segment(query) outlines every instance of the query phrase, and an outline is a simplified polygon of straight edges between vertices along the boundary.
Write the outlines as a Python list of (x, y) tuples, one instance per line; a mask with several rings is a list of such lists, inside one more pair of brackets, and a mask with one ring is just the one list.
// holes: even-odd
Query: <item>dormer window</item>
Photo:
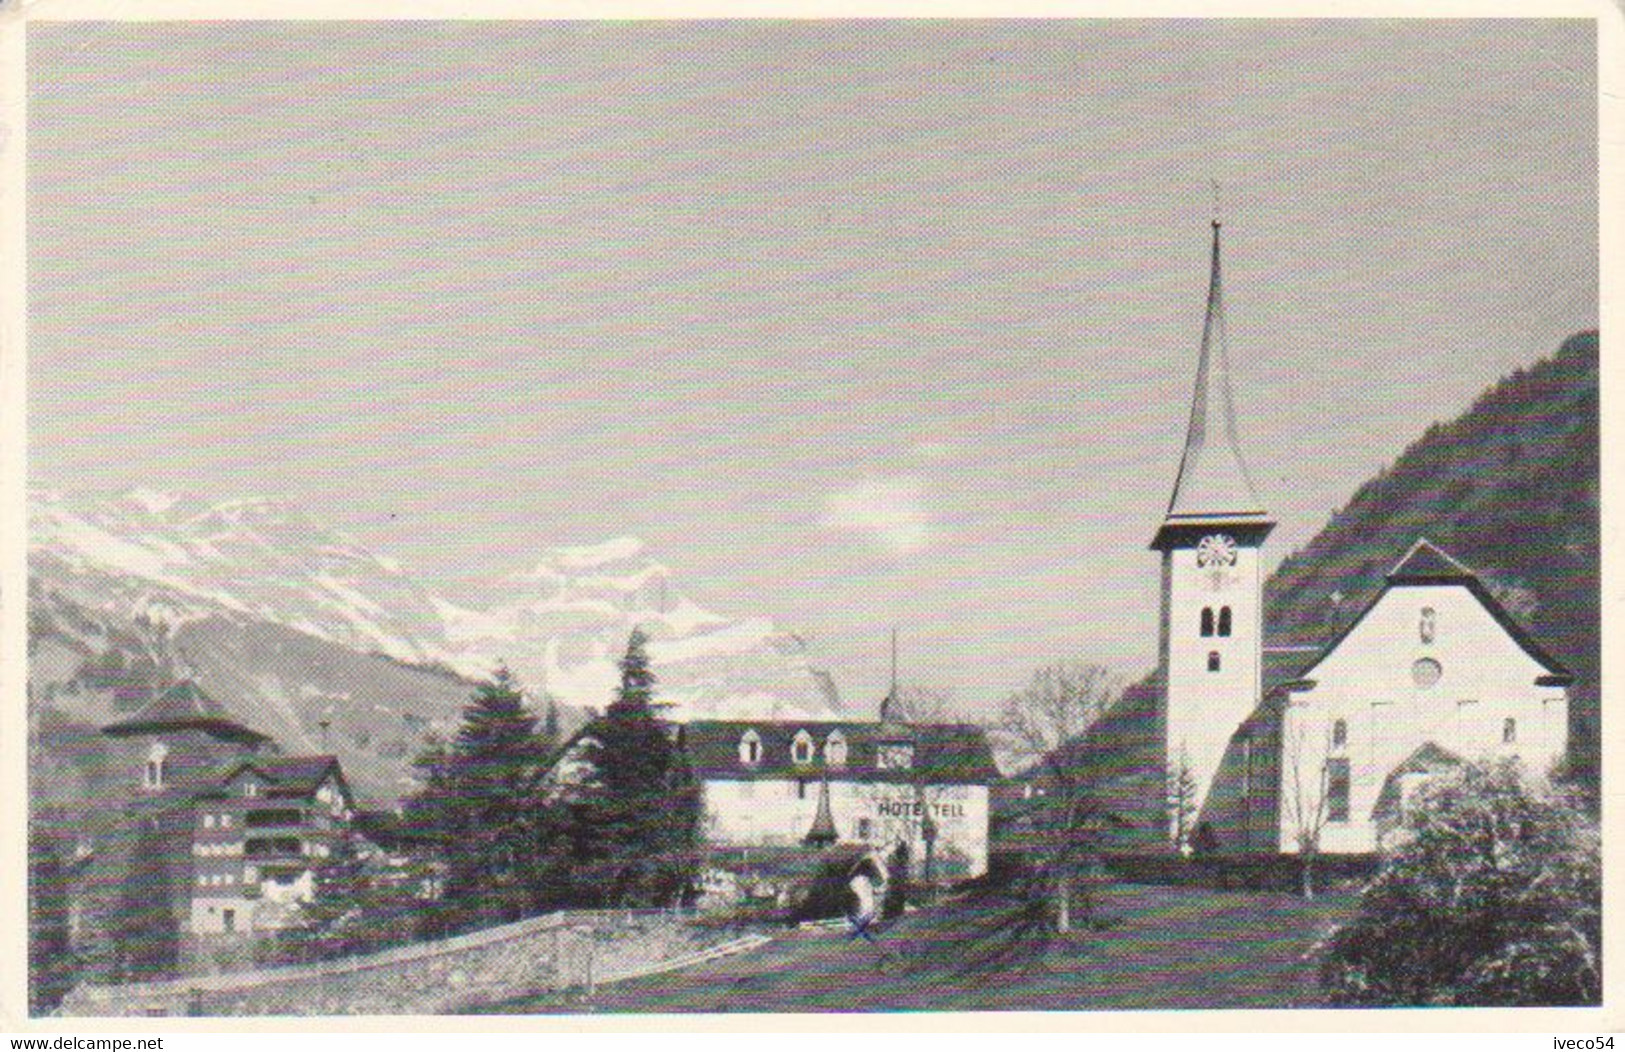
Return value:
[(877, 751), (877, 768), (881, 770), (904, 770), (912, 768), (913, 763), (914, 749), (912, 745), (904, 744), (881, 744)]
[(810, 764), (813, 760), (815, 749), (813, 740), (810, 734), (804, 730), (799, 730), (795, 736), (792, 746), (792, 760), (798, 765)]
[(251, 779), (243, 782), (243, 796), (247, 798), (254, 798), (258, 796), (258, 791), (259, 787), (256, 781)]
[(162, 790), (165, 786), (168, 749), (162, 742), (153, 745), (149, 750), (145, 764), (144, 779), (144, 787), (150, 791)]
[(846, 739), (841, 731), (835, 730), (828, 735), (824, 744), (824, 754), (826, 765), (833, 767), (842, 767), (846, 765), (848, 756), (848, 748)]
[(741, 763), (750, 766), (755, 766), (761, 762), (762, 752), (761, 737), (752, 729), (746, 731), (740, 740), (738, 752)]

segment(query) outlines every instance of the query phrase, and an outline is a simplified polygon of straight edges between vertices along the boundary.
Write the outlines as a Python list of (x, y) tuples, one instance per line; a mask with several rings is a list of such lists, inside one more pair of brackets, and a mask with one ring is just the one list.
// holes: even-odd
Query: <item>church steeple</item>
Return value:
[(1230, 385), (1221, 262), (1221, 224), (1216, 218), (1212, 224), (1212, 247), (1210, 279), (1194, 394), (1182, 459), (1164, 522), (1152, 546), (1162, 548), (1187, 527), (1267, 525), (1269, 519), (1244, 465), (1237, 440), (1233, 399)]
[(1161, 552), (1161, 595), (1159, 658), (1166, 772), (1170, 780), (1193, 787), (1193, 794), (1169, 809), (1169, 843), (1183, 850), (1192, 831), (1200, 827), (1209, 793), (1235, 733), (1262, 700), (1263, 576), (1260, 550), (1273, 525), (1251, 485), (1238, 449), (1228, 370), (1220, 249), (1220, 223), (1214, 219), (1210, 283), (1193, 402), (1182, 461), (1168, 510), (1151, 546)]

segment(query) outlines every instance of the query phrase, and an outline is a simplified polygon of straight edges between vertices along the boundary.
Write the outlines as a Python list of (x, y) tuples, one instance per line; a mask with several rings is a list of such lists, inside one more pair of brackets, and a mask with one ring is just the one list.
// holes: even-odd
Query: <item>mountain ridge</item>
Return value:
[(286, 501), (258, 498), (214, 503), (142, 489), (97, 497), (30, 490), (30, 710), (42, 738), (37, 768), (50, 800), (70, 806), (94, 795), (106, 756), (94, 728), (134, 708), (176, 678), (194, 678), (248, 723), (293, 751), (338, 753), (367, 801), (387, 806), (413, 787), (409, 762), (427, 735), (450, 736), (472, 687), (501, 661), (514, 669), (540, 706), (543, 694), (560, 701), (567, 728), (610, 701), (619, 654), (633, 626), (645, 629), (673, 717), (803, 718), (837, 711), (840, 700), (827, 676), (814, 667), (802, 641), (761, 618), (726, 618), (692, 602), (636, 537), (545, 549), (524, 568), (492, 581), (492, 605), (478, 611), (450, 602), (417, 582), (400, 564), (323, 525)]

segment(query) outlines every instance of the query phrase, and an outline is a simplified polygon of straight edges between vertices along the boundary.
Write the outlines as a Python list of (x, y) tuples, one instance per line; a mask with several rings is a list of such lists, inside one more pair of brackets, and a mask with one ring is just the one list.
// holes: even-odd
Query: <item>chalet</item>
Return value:
[(190, 932), (197, 935), (276, 930), (286, 925), (293, 908), (314, 896), (314, 868), (331, 855), (354, 819), (354, 802), (337, 761), (333, 756), (248, 757), (227, 766), (219, 773), (216, 786), (197, 795), (192, 843), (194, 877), (191, 898)]
[(313, 894), (313, 868), (329, 855), (354, 818), (353, 797), (333, 756), (281, 756), (271, 738), (244, 725), (213, 697), (188, 680), (167, 689), (134, 714), (102, 728), (105, 735), (129, 743), (136, 760), (114, 829), (96, 843), (75, 887), (73, 914), (80, 941), (110, 944), (111, 971), (126, 976), (164, 972), (212, 955), (209, 943), (240, 942), (286, 925), (296, 904)]

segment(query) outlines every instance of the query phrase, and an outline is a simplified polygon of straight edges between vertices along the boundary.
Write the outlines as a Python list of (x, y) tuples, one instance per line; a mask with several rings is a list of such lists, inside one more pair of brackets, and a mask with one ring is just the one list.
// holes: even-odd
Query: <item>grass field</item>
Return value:
[(786, 1012), (1055, 1010), (1304, 1007), (1319, 1003), (1313, 964), (1304, 957), (1322, 934), (1353, 911), (1352, 897), (1332, 894), (1311, 903), (1284, 894), (1120, 885), (1102, 892), (1097, 929), (1058, 937), (1027, 921), (1021, 906), (1000, 897), (965, 898), (917, 911), (878, 933), (876, 944), (851, 940), (844, 931), (795, 930), (754, 951), (684, 970), (600, 987), (593, 996), (546, 997), (493, 1006), (490, 1011), (505, 1013), (592, 1012)]

